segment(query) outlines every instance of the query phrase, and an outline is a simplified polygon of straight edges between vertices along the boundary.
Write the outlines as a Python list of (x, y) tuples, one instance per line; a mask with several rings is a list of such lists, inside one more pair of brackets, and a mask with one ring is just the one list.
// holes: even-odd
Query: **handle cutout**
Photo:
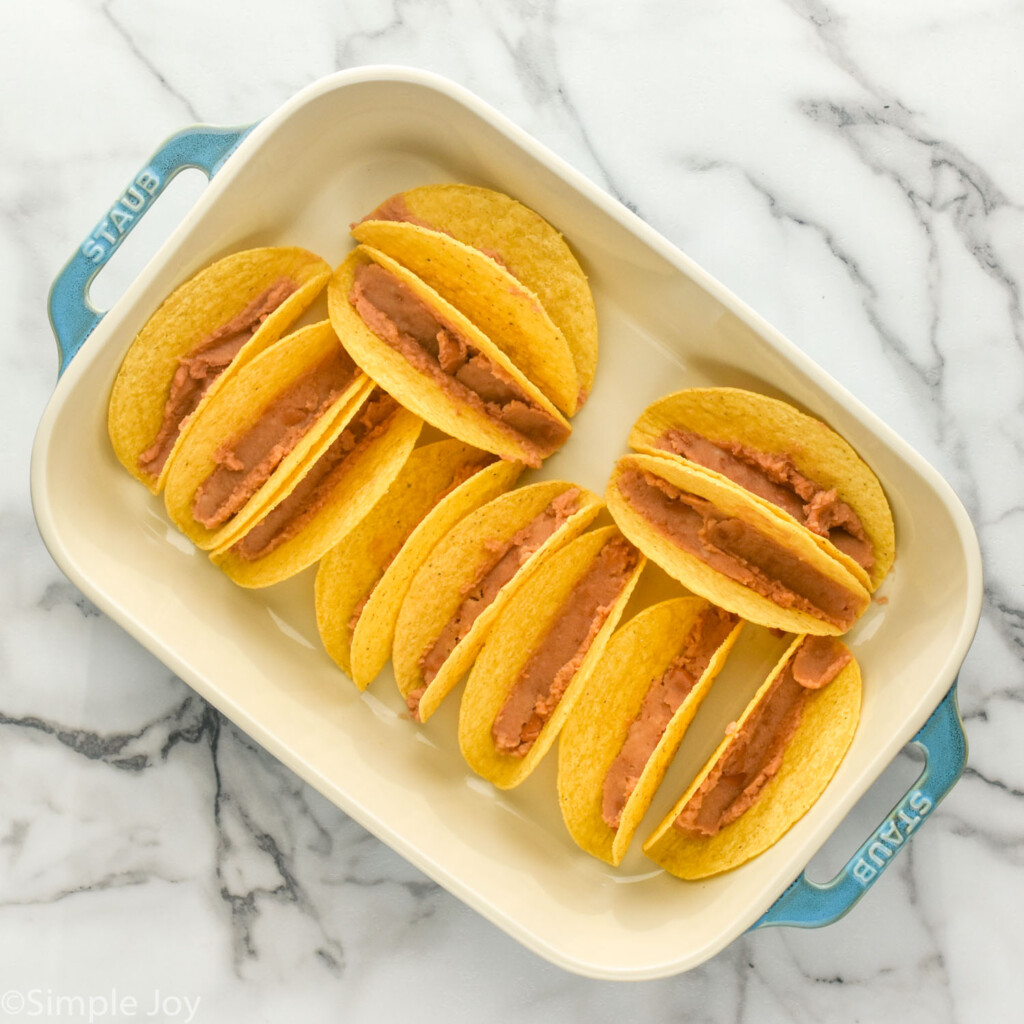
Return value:
[(957, 703), (956, 680), (953, 685), (911, 742), (923, 755), (923, 769), (891, 809), (867, 836), (834, 877), (823, 883), (813, 882), (803, 871), (751, 927), (788, 926), (810, 928), (822, 927), (837, 920), (849, 911), (881, 875), (960, 777), (966, 764), (967, 742)]
[(912, 787), (921, 774), (924, 764), (924, 755), (914, 744), (903, 748), (848, 814), (809, 863), (804, 873), (810, 881), (822, 884), (829, 882), (843, 870), (849, 859), (851, 850), (856, 849)]
[[(104, 314), (90, 301), (91, 283), (141, 223), (155, 201), (184, 168), (198, 168), (211, 179), (255, 125), (232, 128), (199, 125), (183, 130), (168, 138), (107, 209), (95, 227), (57, 275), (50, 290), (48, 310), (60, 357), (58, 375), (62, 374), (88, 337), (102, 320)], [(99, 292), (97, 301), (105, 301), (105, 292)], [(167, 230), (165, 226), (161, 233), (166, 238)]]
[(154, 202), (101, 268), (89, 285), (86, 294), (86, 301), (101, 314), (111, 308), (189, 212), (205, 189), (209, 180), (203, 171), (189, 167), (177, 173), (160, 194), (158, 202)]

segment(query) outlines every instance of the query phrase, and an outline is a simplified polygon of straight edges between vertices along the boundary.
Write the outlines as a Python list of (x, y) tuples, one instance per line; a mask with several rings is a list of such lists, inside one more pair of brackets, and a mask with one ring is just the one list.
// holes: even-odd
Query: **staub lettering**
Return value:
[(857, 859), (852, 868), (852, 874), (863, 887), (869, 884), (932, 809), (932, 800), (919, 790), (913, 790), (883, 823), (865, 847), (865, 855)]
[(160, 186), (160, 178), (154, 170), (146, 169), (139, 174), (125, 192), (111, 207), (106, 218), (95, 228), (82, 247), (82, 253), (91, 263), (99, 263), (109, 254), (137, 217), (141, 214)]

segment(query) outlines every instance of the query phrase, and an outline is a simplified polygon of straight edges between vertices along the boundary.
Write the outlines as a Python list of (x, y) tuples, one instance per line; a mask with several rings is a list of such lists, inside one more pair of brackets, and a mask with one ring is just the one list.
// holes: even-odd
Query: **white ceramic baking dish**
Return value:
[[(950, 488), (914, 451), (776, 331), (639, 219), (474, 96), (445, 80), (409, 69), (372, 68), (330, 76), (303, 91), (253, 129), (187, 129), (166, 143), (114, 204), (55, 282), (50, 313), (62, 352), (62, 374), (38, 429), (32, 463), (32, 495), (39, 528), (57, 563), (85, 594), (200, 693), (309, 783), (434, 879), (539, 954), (580, 974), (610, 978), (653, 978), (692, 968), (755, 923), (822, 924), (848, 909), (958, 776), (965, 754), (952, 686), (978, 622), (981, 596), (980, 558), (972, 525)], [(107, 440), (106, 407), (112, 380), (132, 337), (169, 291), (205, 264), (233, 250), (265, 244), (302, 244), (337, 264), (351, 246), (347, 225), (391, 193), (417, 184), (449, 180), (479, 183), (507, 192), (540, 212), (566, 234), (591, 279), (600, 319), (601, 354), (596, 386), (568, 444), (542, 474), (572, 479), (601, 492), (634, 418), (651, 399), (687, 385), (741, 385), (788, 398), (834, 425), (874, 467), (892, 501), (898, 532), (898, 562), (884, 590), (888, 605), (874, 604), (850, 636), (865, 678), (862, 719), (851, 750), (820, 802), (772, 850), (732, 873), (697, 884), (665, 876), (634, 849), (621, 869), (611, 869), (577, 850), (562, 825), (554, 792), (553, 755), (521, 789), (502, 795), (467, 771), (454, 735), (458, 694), (422, 729), (408, 720), (388, 672), (361, 696), (322, 652), (314, 623), (311, 572), (262, 593), (238, 589), (173, 529), (157, 500), (119, 468)], [(86, 302), (89, 283), (176, 171), (199, 166), (213, 178), (195, 207), (112, 309), (100, 315)], [(925, 774), (830, 886), (813, 886), (800, 872), (851, 807), (917, 730), (928, 757)], [(649, 833), (757, 683), (773, 641), (752, 631), (699, 716), (638, 839)], [(649, 600), (664, 585), (655, 575), (644, 589)]]

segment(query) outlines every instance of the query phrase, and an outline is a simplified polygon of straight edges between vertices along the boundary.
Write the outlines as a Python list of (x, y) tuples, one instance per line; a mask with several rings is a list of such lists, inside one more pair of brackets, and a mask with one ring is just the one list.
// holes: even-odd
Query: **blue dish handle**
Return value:
[(831, 924), (847, 913), (874, 883), (899, 851), (959, 779), (966, 765), (967, 743), (957, 703), (955, 682), (938, 707), (912, 740), (924, 752), (925, 766), (920, 776), (881, 824), (832, 880), (824, 884), (812, 883), (803, 872), (750, 929), (781, 925), (810, 928)]
[(187, 168), (198, 168), (212, 178), (255, 125), (232, 128), (199, 125), (182, 130), (168, 138), (115, 201), (56, 278), (50, 292), (48, 305), (51, 325), (58, 344), (61, 374), (105, 314), (90, 304), (88, 290), (96, 275), (138, 223), (155, 200), (179, 172)]

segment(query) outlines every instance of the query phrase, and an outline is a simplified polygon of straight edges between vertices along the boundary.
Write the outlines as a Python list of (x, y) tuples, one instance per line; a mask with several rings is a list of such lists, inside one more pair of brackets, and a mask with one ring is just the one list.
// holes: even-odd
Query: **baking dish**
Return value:
[[(330, 76), (305, 89), (259, 125), (237, 129), (191, 128), (169, 139), (118, 198), (54, 283), (49, 310), (61, 353), (61, 375), (38, 428), (32, 462), (32, 496), (39, 529), (57, 564), (84, 593), (201, 694), (309, 783), (439, 883), (542, 956), (583, 975), (623, 979), (655, 978), (695, 967), (751, 926), (819, 925), (841, 916), (864, 893), (961, 773), (967, 751), (956, 706), (955, 679), (980, 615), (981, 573), (978, 544), (966, 513), (948, 485), (916, 453), (781, 335), (639, 219), (476, 97), (439, 77), (403, 68), (367, 68)], [(484, 184), (512, 194), (552, 221), (569, 239), (590, 277), (597, 303), (602, 345), (596, 386), (568, 444), (539, 475), (572, 479), (601, 493), (634, 419), (649, 401), (679, 387), (712, 384), (745, 386), (788, 399), (830, 422), (871, 463), (891, 499), (898, 529), (897, 565), (882, 591), (889, 604), (874, 604), (849, 637), (865, 675), (863, 717), (852, 747), (822, 799), (773, 849), (734, 872), (699, 883), (682, 883), (653, 868), (635, 848), (619, 870), (594, 861), (572, 844), (558, 815), (552, 756), (522, 788), (502, 795), (469, 773), (457, 750), (454, 698), (423, 728), (410, 723), (387, 671), (364, 696), (339, 674), (317, 641), (310, 572), (261, 593), (239, 590), (172, 528), (161, 504), (119, 468), (106, 437), (106, 398), (123, 353), (148, 316), (178, 283), (220, 255), (256, 244), (305, 245), (336, 265), (351, 246), (346, 226), (388, 194), (417, 184), (447, 180)], [(88, 305), (88, 285), (179, 169), (198, 166), (212, 179), (194, 209), (105, 315)], [(815, 886), (800, 873), (809, 859), (901, 748), (913, 740), (925, 751), (925, 772), (830, 885)], [(770, 639), (753, 635), (702, 710), (639, 836), (646, 835), (714, 744), (770, 654)]]

